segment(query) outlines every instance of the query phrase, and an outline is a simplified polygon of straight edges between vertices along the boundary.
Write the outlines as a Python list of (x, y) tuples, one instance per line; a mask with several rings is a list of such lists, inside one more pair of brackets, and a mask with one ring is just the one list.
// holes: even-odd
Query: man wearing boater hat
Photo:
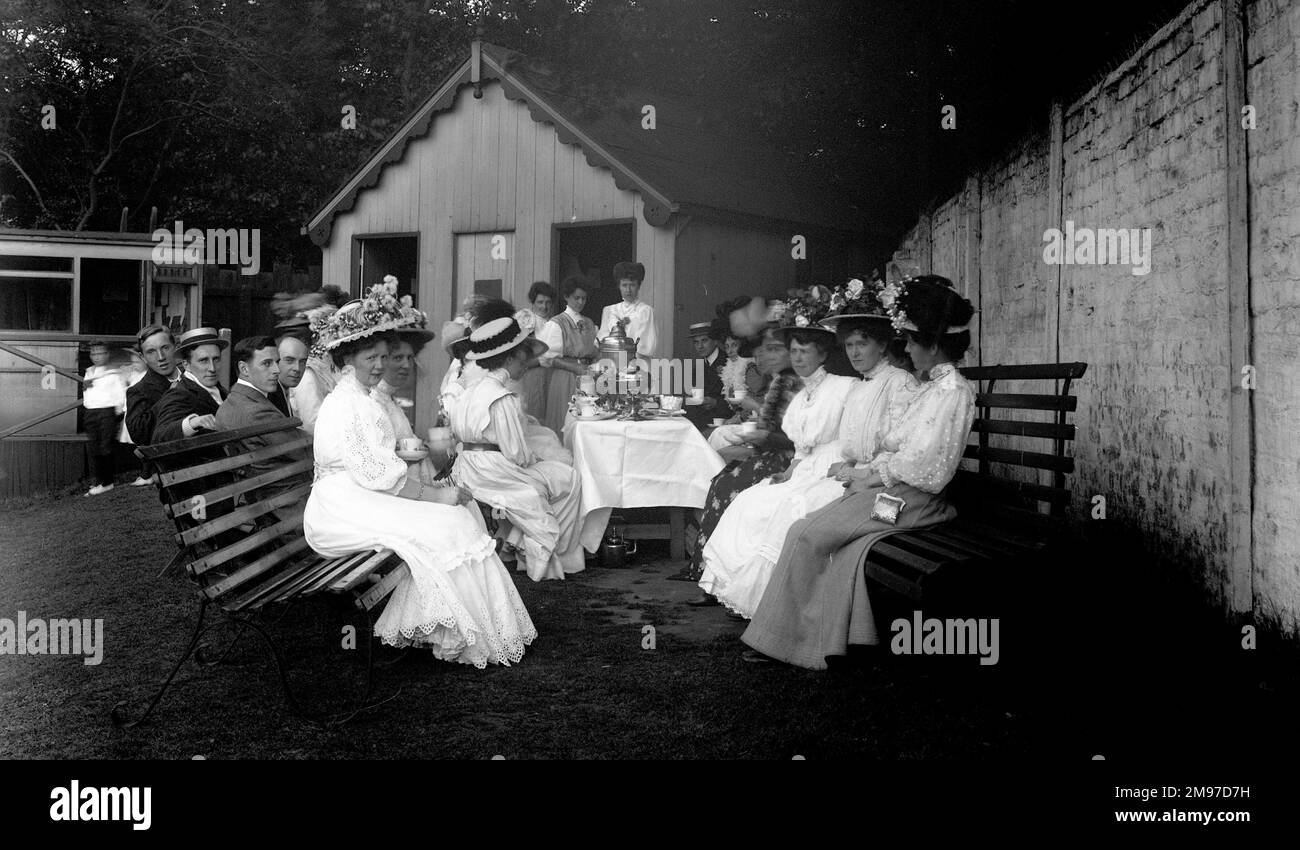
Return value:
[[(704, 400), (702, 405), (686, 406), (687, 418), (701, 430), (707, 425), (724, 394), (724, 389), (720, 371), (725, 364), (725, 359), (722, 355), (720, 345), (726, 338), (727, 331), (723, 324), (716, 320), (712, 322), (700, 322), (690, 325), (689, 332), (698, 361), (702, 361)], [(692, 364), (690, 375), (694, 381), (698, 366)]]
[(151, 442), (155, 444), (194, 436), (200, 432), (216, 430), (215, 414), (227, 395), (219, 382), (219, 371), (222, 351), (229, 346), (228, 341), (220, 338), (215, 328), (199, 327), (183, 333), (176, 347), (177, 354), (184, 359), (186, 370), (182, 379), (161, 397), (154, 409), (155, 424)]

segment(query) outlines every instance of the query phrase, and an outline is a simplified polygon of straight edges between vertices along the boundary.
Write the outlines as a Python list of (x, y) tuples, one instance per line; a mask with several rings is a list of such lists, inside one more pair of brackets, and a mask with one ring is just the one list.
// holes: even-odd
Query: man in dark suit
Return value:
[[(279, 389), (279, 350), (274, 337), (248, 337), (235, 344), (232, 353), (239, 378), (216, 413), (216, 425), (219, 430), (230, 430), (272, 422), (283, 422), (288, 418), (271, 400), (270, 395)], [(247, 477), (254, 477), (311, 457), (310, 449), (304, 448), (248, 465), (241, 472)], [(251, 500), (260, 500), (312, 481), (311, 469), (307, 469), (259, 488), (248, 495)], [(244, 439), (237, 444), (246, 452), (273, 445), (277, 445), (309, 435), (297, 428)]]
[[(720, 346), (727, 336), (727, 329), (721, 321), (695, 323), (690, 326), (689, 333), (698, 361), (703, 360), (703, 377), (704, 401), (702, 405), (686, 406), (687, 418), (701, 430), (707, 426), (720, 408), (724, 392), (720, 369), (726, 364)], [(690, 373), (694, 376), (698, 367), (692, 364)]]
[(136, 445), (148, 445), (151, 441), (155, 423), (154, 408), (164, 394), (182, 378), (182, 372), (177, 363), (174, 340), (170, 331), (160, 325), (151, 325), (140, 330), (137, 335), (137, 348), (148, 368), (146, 374), (126, 390), (127, 406), (125, 421), (129, 436)]
[(155, 444), (193, 436), (202, 432), (216, 430), (215, 415), (226, 394), (219, 382), (219, 371), (222, 351), (229, 345), (228, 341), (221, 339), (214, 328), (202, 327), (185, 332), (177, 345), (177, 351), (185, 360), (184, 378), (162, 396), (154, 408), (154, 427), (151, 442)]

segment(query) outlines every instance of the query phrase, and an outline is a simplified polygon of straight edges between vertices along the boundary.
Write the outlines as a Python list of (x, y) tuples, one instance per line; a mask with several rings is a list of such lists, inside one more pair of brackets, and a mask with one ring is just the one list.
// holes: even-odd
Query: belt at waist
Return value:
[(500, 448), (497, 444), (487, 443), (463, 442), (460, 447), (462, 451), (476, 451), (499, 452)]

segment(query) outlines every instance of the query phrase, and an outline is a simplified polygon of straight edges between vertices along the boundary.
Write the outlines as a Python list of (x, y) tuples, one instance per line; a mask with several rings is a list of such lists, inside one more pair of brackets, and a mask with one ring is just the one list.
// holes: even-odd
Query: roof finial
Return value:
[(488, 4), (485, 0), (478, 4), (477, 19), (475, 30), (475, 37), (471, 46), (471, 81), (474, 87), (473, 95), (475, 99), (481, 99), (483, 95), (482, 88), (482, 67), (481, 50), (484, 34), (484, 17)]

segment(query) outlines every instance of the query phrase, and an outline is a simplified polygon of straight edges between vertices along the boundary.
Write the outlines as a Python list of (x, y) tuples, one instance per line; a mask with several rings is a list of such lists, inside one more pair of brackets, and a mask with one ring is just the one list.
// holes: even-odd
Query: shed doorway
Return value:
[(351, 287), (351, 294), (358, 298), (369, 288), (382, 282), (385, 276), (391, 274), (397, 278), (399, 296), (409, 294), (418, 299), (418, 270), (419, 248), (418, 234), (373, 234), (354, 237), (354, 245)]
[(635, 234), (634, 223), (631, 219), (593, 224), (555, 224), (555, 249), (553, 253), (553, 284), (562, 296), (556, 311), (563, 311), (562, 284), (567, 277), (578, 276), (587, 282), (588, 299), (584, 313), (595, 322), (599, 323), (603, 308), (621, 300), (621, 295), (613, 278), (613, 267), (617, 262), (635, 261)]

